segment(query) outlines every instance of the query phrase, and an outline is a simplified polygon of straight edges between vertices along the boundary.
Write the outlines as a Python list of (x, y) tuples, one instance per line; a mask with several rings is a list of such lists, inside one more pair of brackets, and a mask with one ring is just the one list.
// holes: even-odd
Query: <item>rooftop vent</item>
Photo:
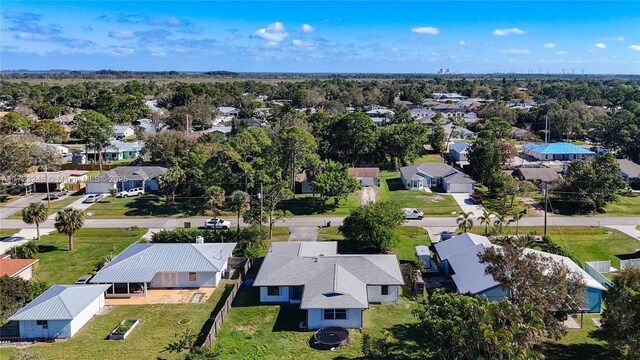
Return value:
[(201, 236), (197, 236), (196, 239), (196, 244), (204, 244), (204, 238)]

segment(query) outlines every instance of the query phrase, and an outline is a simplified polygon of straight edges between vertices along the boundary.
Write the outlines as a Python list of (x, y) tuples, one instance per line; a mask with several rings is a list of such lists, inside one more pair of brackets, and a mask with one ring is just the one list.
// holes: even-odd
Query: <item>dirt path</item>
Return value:
[(366, 204), (371, 203), (376, 201), (376, 194), (375, 190), (371, 187), (364, 187), (361, 193), (361, 204)]

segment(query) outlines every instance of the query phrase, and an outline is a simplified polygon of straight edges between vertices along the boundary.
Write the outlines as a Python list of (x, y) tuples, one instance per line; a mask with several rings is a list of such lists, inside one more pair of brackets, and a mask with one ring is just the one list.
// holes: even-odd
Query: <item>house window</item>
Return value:
[(189, 277), (189, 281), (196, 281), (197, 279), (197, 277), (196, 272), (189, 272), (188, 277)]
[(44, 329), (48, 329), (48, 320), (37, 320), (36, 323), (37, 326), (41, 326)]
[(324, 309), (323, 318), (325, 320), (346, 320), (347, 318), (347, 313), (346, 309)]
[(267, 289), (267, 295), (270, 296), (280, 296), (280, 288), (276, 286), (268, 286)]
[(389, 286), (387, 285), (382, 285), (381, 288), (381, 295), (389, 295)]

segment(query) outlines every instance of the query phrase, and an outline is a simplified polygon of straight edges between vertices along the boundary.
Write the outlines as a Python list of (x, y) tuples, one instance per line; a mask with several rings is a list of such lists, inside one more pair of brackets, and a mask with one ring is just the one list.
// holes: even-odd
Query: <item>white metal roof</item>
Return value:
[(110, 285), (54, 285), (15, 314), (8, 319), (12, 321), (27, 320), (69, 320), (73, 319), (91, 303), (107, 290)]

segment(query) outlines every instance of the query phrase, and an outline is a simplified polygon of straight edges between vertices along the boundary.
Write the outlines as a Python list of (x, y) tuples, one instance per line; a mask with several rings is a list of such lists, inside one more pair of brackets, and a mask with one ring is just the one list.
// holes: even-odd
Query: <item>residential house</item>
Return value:
[(136, 243), (131, 245), (105, 266), (89, 281), (94, 284), (107, 284), (106, 297), (117, 297), (146, 296), (148, 289), (161, 288), (189, 288), (216, 287), (222, 278), (224, 272), (228, 271), (228, 260), (237, 244), (234, 243)]
[(61, 170), (63, 171), (49, 172), (35, 172), (25, 174), (25, 187), (26, 193), (30, 193), (34, 192), (39, 193), (47, 193), (47, 188), (51, 191), (58, 189), (68, 188), (69, 190), (76, 191), (84, 187), (87, 180), (87, 175), (88, 171), (76, 170)]
[(465, 98), (464, 96), (454, 92), (452, 93), (444, 93), (437, 92), (433, 93), (433, 95), (436, 100), (440, 102), (456, 102), (464, 100)]
[[(140, 143), (136, 142), (124, 142), (117, 140), (111, 140), (109, 145), (106, 147), (102, 153), (104, 157), (107, 161), (118, 161), (128, 159), (134, 159), (138, 158), (141, 154), (143, 147)], [(97, 161), (98, 155), (97, 151), (90, 149), (87, 152), (88, 157), (90, 160)]]
[(507, 106), (512, 109), (516, 109), (521, 110), (528, 111), (532, 108), (536, 106), (535, 100), (531, 99), (513, 99), (507, 102)]
[(380, 185), (380, 168), (349, 168), (348, 172), (354, 176), (359, 180), (361, 186), (366, 187), (372, 187), (370, 186), (379, 187)]
[(441, 163), (422, 163), (414, 165), (402, 167), (400, 169), (401, 175), (401, 179), (406, 189), (413, 190), (429, 189), (442, 186), (447, 193), (473, 193), (475, 181), (465, 174), (449, 165)]
[(513, 139), (515, 140), (524, 141), (528, 141), (533, 139), (536, 137), (528, 130), (512, 126), (513, 134)]
[(134, 135), (135, 133), (134, 129), (130, 126), (124, 125), (115, 125), (114, 127), (115, 139), (120, 140)]
[[(484, 297), (491, 301), (499, 301), (507, 295), (507, 290), (501, 287), (499, 283), (493, 279), (491, 275), (486, 273), (487, 264), (480, 263), (478, 256), (490, 247), (501, 249), (500, 246), (491, 244), (485, 236), (464, 233), (434, 245), (436, 252), (436, 259), (443, 269), (446, 276), (452, 280), (455, 285), (457, 292), (473, 294)], [(586, 294), (581, 306), (577, 311), (600, 312), (602, 308), (602, 292), (607, 289), (577, 264), (567, 257), (526, 248), (524, 252), (551, 259), (564, 265), (572, 272), (582, 277), (586, 285)]]
[(294, 180), (295, 182), (295, 194), (306, 194), (314, 192), (314, 188), (311, 182), (311, 174), (310, 170), (303, 170), (302, 172), (296, 175)]
[(0, 258), (0, 277), (7, 276), (13, 278), (21, 278), (25, 280), (31, 280), (33, 275), (32, 270), (33, 265), (40, 261), (37, 259), (22, 259)]
[(168, 128), (166, 124), (158, 123), (160, 124), (154, 124), (153, 121), (147, 118), (144, 118), (132, 121), (132, 122), (135, 131), (142, 132), (145, 134), (154, 134), (162, 131)]
[(371, 118), (374, 123), (378, 126), (385, 126), (388, 122), (395, 114), (393, 111), (383, 106), (377, 105), (372, 105), (368, 106), (365, 106), (365, 114)]
[(625, 159), (616, 159), (620, 167), (620, 173), (623, 178), (628, 185), (631, 182), (636, 182), (640, 181), (640, 165), (637, 164), (629, 160)]
[(573, 144), (565, 142), (559, 142), (555, 143), (538, 144), (528, 143), (523, 145), (523, 153), (541, 161), (554, 160), (571, 161), (587, 157), (591, 157), (596, 156), (594, 152)]
[(448, 154), (450, 159), (455, 162), (467, 162), (467, 154), (471, 143), (463, 142), (458, 142), (449, 146), (449, 152)]
[(475, 133), (463, 127), (455, 125), (452, 123), (448, 123), (444, 125), (444, 129), (446, 133), (448, 138), (452, 139), (463, 140), (470, 140), (475, 137)]
[(27, 339), (48, 339), (53, 338), (64, 339), (73, 337), (105, 304), (105, 291), (110, 287), (107, 285), (54, 285), (8, 319), (18, 323), (19, 337)]
[(431, 118), (435, 116), (435, 112), (429, 109), (428, 109), (420, 107), (416, 108), (412, 108), (410, 111), (412, 117), (416, 119), (429, 118)]
[(68, 147), (61, 144), (51, 144), (47, 143), (35, 142), (34, 144), (38, 146), (40, 146), (44, 148), (48, 148), (53, 150), (57, 152), (60, 156), (65, 157), (69, 156), (70, 152)]
[(62, 125), (75, 126), (75, 122), (74, 120), (75, 114), (64, 114), (66, 115), (61, 115), (57, 117), (52, 119), (52, 121)]
[(398, 261), (395, 255), (359, 255), (355, 254), (343, 255), (337, 253), (337, 242), (292, 242), (272, 243), (262, 264), (253, 285), (260, 288), (260, 303), (283, 303), (300, 304), (300, 308), (306, 312), (306, 325), (310, 330), (331, 326), (338, 326), (348, 328), (363, 328), (362, 315), (371, 303), (385, 303), (398, 301), (399, 288), (404, 284)]
[(234, 107), (222, 106), (220, 107), (218, 107), (218, 111), (220, 112), (223, 117), (237, 117), (239, 114), (240, 110)]
[(558, 182), (561, 178), (560, 174), (554, 169), (550, 168), (534, 168), (522, 167), (513, 171), (512, 175), (520, 180), (524, 180), (531, 181), (538, 183), (554, 183)]
[(96, 194), (109, 193), (110, 189), (115, 189), (121, 191), (128, 190), (132, 188), (141, 187), (149, 191), (159, 191), (158, 177), (167, 171), (167, 168), (158, 166), (119, 166), (89, 179), (87, 183), (86, 190), (86, 194)]

